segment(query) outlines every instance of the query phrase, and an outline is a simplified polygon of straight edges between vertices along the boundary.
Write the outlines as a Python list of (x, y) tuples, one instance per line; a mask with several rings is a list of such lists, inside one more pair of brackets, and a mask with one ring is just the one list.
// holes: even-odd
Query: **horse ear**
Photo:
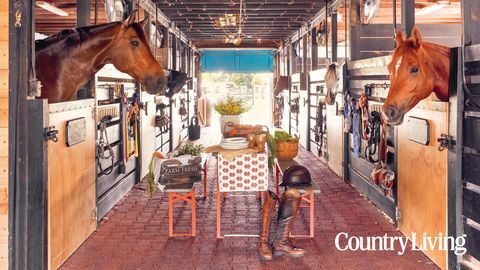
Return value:
[(141, 27), (144, 28), (145, 28), (145, 26), (149, 23), (150, 19), (148, 15), (147, 17), (143, 19), (140, 23)]
[(124, 22), (123, 24), (126, 28), (127, 27), (133, 24), (135, 21), (138, 11), (138, 9), (134, 9), (136, 10), (133, 10), (131, 14), (129, 16)]
[(399, 47), (404, 43), (406, 39), (405, 34), (401, 31), (397, 31), (395, 41), (396, 39), (396, 46)]
[(422, 43), (423, 38), (421, 33), (418, 27), (416, 26), (414, 26), (412, 30), (411, 37), (413, 44), (416, 48), (420, 47)]

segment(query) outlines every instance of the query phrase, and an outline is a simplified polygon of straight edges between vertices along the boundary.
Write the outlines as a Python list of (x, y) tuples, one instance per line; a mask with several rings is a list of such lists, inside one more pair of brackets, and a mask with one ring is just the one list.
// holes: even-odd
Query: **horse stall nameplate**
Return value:
[(423, 145), (429, 145), (430, 139), (430, 128), (429, 121), (425, 119), (414, 117), (409, 117), (407, 125), (408, 127), (408, 139)]
[(82, 118), (75, 119), (73, 120), (67, 121), (66, 128), (66, 143), (68, 147), (70, 147), (85, 141), (86, 137), (86, 120), (83, 116)]

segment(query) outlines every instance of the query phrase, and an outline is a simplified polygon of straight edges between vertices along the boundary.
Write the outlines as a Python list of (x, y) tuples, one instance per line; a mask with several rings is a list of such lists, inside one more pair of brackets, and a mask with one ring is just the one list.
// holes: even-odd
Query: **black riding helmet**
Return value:
[(303, 166), (299, 165), (293, 165), (288, 168), (285, 171), (282, 178), (282, 182), (279, 186), (286, 186), (291, 187), (297, 185), (307, 185), (311, 184), (311, 177), (309, 172), (308, 169)]

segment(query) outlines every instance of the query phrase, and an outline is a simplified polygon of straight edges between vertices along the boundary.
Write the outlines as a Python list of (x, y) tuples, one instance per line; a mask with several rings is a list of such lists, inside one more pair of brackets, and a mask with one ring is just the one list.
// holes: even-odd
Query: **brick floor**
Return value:
[[(313, 154), (301, 149), (298, 157), (307, 165), (315, 181), (323, 192), (315, 197), (315, 239), (296, 239), (292, 241), (298, 246), (306, 249), (308, 254), (301, 258), (276, 258), (272, 261), (264, 262), (259, 260), (257, 252), (258, 238), (226, 238), (217, 241), (215, 233), (216, 215), (215, 187), (214, 183), (215, 160), (209, 163), (208, 196), (206, 200), (201, 199), (201, 189), (197, 188), (197, 238), (188, 237), (168, 238), (168, 195), (157, 192), (151, 199), (145, 192), (143, 182), (138, 185), (108, 213), (100, 223), (97, 230), (63, 265), (61, 269), (177, 269), (312, 269), (438, 269), (424, 254), (408, 249), (403, 256), (397, 255), (396, 251), (340, 251), (335, 248), (334, 238), (340, 232), (347, 232), (351, 235), (360, 236), (400, 236), (388, 219), (372, 204), (353, 187), (344, 182), (323, 164)], [(222, 212), (223, 233), (258, 233), (260, 228), (260, 210), (258, 201), (253, 197), (228, 197), (225, 202)], [(190, 212), (186, 210), (175, 212), (175, 230), (190, 230)], [(295, 229), (296, 233), (306, 232), (308, 224), (308, 209), (298, 215)], [(219, 138), (211, 136), (203, 136), (205, 146)]]

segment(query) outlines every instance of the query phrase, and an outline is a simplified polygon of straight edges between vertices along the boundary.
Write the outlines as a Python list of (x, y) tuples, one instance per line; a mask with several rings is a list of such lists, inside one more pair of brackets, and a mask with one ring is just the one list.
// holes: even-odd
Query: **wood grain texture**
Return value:
[[(95, 135), (96, 129), (92, 114), (94, 110), (90, 107), (50, 114), (49, 124), (54, 126), (59, 130), (57, 143), (50, 141), (48, 145), (49, 176), (48, 189), (48, 255), (49, 269), (57, 269), (83, 242), (96, 228), (96, 222), (93, 218), (93, 212), (96, 206), (95, 181)], [(66, 121), (85, 116), (87, 140), (71, 147), (66, 147), (65, 138)]]
[(0, 99), (8, 99), (8, 70), (0, 70)]
[[(447, 235), (447, 151), (440, 152), (437, 148), (439, 143), (435, 140), (443, 133), (448, 134), (448, 120), (447, 109), (443, 112), (428, 110), (429, 103), (434, 101), (427, 101), (422, 104), (423, 109), (415, 108), (405, 117), (406, 122), (409, 116), (414, 116), (428, 120), (430, 125), (430, 145), (425, 146), (409, 140), (407, 124), (405, 123), (398, 128), (398, 206), (401, 212), (401, 217), (398, 224), (398, 229), (410, 239), (412, 233), (417, 233), (417, 247), (420, 243), (423, 233), (433, 237), (437, 236), (441, 233)], [(435, 250), (425, 250), (425, 254), (444, 270), (447, 266), (447, 252)]]
[(6, 99), (0, 99), (0, 128), (7, 128), (8, 126), (8, 100)]
[(343, 176), (343, 164), (342, 166), (343, 158), (343, 120), (341, 115), (337, 116), (337, 102), (338, 104), (338, 108), (342, 107), (341, 103), (343, 103), (342, 98), (338, 95), (336, 98), (336, 104), (332, 105), (327, 105), (326, 112), (327, 139), (328, 163), (329, 168), (333, 170), (338, 176)]
[(8, 14), (9, 8), (9, 1), (0, 1), (0, 269), (8, 269), (8, 67), (9, 63), (8, 54), (8, 28), (9, 18)]

